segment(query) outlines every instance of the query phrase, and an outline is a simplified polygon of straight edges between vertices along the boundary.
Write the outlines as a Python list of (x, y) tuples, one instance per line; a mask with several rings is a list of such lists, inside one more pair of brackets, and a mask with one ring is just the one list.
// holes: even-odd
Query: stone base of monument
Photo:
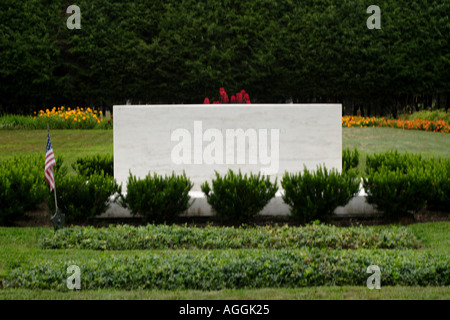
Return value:
[[(365, 217), (378, 216), (380, 213), (371, 205), (366, 202), (366, 193), (362, 187), (361, 190), (357, 196), (350, 200), (350, 201), (346, 206), (337, 208), (334, 212), (337, 217), (357, 217), (361, 216)], [(211, 207), (207, 202), (206, 198), (202, 192), (190, 192), (193, 203), (186, 213), (182, 214), (183, 217), (206, 217), (215, 215)], [(289, 207), (284, 203), (280, 191), (276, 195), (262, 211), (259, 215), (266, 216), (285, 216), (289, 215)], [(113, 203), (107, 211), (97, 218), (133, 218), (133, 216), (128, 209), (123, 208), (117, 204)]]

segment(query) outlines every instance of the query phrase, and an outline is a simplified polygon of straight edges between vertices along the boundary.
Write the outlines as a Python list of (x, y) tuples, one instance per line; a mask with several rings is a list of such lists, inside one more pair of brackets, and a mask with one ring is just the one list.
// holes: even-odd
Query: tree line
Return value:
[(416, 109), (421, 106), (450, 107), (450, 2), (446, 0), (378, 0), (381, 13), (381, 29), (368, 30), (366, 23), (370, 15), (366, 11), (373, 1), (359, 0), (127, 0), (80, 0), (76, 3), (81, 9), (81, 29), (69, 30), (66, 25), (69, 1), (37, 0), (20, 1), (2, 0), (0, 4), (0, 112), (23, 113), (51, 106), (92, 106), (109, 108), (114, 104), (137, 103), (202, 103), (205, 97), (218, 99), (220, 86), (233, 93), (245, 88), (253, 103), (286, 102), (340, 102), (346, 106), (346, 113), (360, 109), (366, 114), (391, 114), (408, 105)]

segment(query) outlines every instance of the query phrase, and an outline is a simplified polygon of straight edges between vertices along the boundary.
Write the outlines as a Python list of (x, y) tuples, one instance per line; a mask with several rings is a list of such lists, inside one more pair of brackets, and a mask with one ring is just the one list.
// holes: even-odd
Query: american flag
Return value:
[(45, 173), (45, 178), (49, 184), (50, 188), (50, 191), (54, 189), (55, 187), (55, 182), (54, 177), (53, 168), (56, 164), (56, 163), (51, 143), (49, 132), (48, 134), (45, 162), (45, 170), (44, 175)]

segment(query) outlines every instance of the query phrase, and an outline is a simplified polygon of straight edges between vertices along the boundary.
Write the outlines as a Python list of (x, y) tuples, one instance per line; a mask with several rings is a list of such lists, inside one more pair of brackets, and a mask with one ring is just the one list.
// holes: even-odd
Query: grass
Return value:
[[(53, 150), (56, 156), (62, 155), (66, 164), (71, 170), (71, 164), (75, 162), (78, 157), (99, 154), (113, 154), (113, 130), (53, 130), (50, 132)], [(9, 157), (37, 153), (45, 154), (45, 150), (47, 138), (47, 130), (0, 130), (0, 161)]]
[(341, 287), (319, 287), (287, 289), (270, 288), (247, 290), (230, 290), (210, 291), (188, 290), (171, 291), (165, 290), (130, 290), (132, 291), (101, 289), (103, 290), (57, 292), (49, 290), (11, 289), (0, 290), (0, 300), (99, 300), (97, 299), (105, 300), (343, 300), (395, 300), (399, 299), (404, 300), (446, 300), (450, 299), (450, 290), (446, 287), (383, 287), (379, 290), (370, 290), (364, 287), (345, 286)]
[[(165, 299), (280, 299), (286, 300), (293, 299), (450, 299), (450, 291), (448, 287), (383, 287), (379, 290), (368, 290), (363, 283), (361, 287), (337, 287), (285, 288), (249, 289), (235, 290), (205, 291), (188, 290), (178, 291), (156, 290), (147, 291), (139, 290), (113, 290), (107, 289), (76, 292), (67, 292), (43, 290), (9, 289), (0, 290), (0, 299)], [(45, 261), (85, 260), (102, 256), (115, 256), (118, 251), (103, 251), (67, 249), (57, 250), (42, 250), (38, 244), (40, 236), (54, 232), (49, 228), (38, 227), (36, 228), (0, 228), (0, 280), (13, 268), (20, 263), (27, 263), (34, 264)], [(435, 222), (431, 223), (414, 224), (407, 226), (424, 244), (425, 248), (421, 249), (450, 256), (450, 222)], [(144, 255), (149, 251), (143, 250), (131, 250), (124, 253), (123, 251), (119, 254)], [(152, 249), (152, 253), (159, 252)], [(164, 250), (159, 253), (164, 254)]]
[[(450, 140), (448, 134), (421, 131), (417, 130), (405, 130), (390, 128), (343, 128), (343, 148), (357, 148), (360, 152), (360, 169), (365, 169), (365, 160), (368, 154), (376, 153), (396, 149), (400, 152), (421, 153), (425, 158), (434, 157), (441, 157), (450, 158)], [(52, 144), (55, 154), (64, 156), (65, 162), (69, 167), (78, 157), (97, 154), (113, 154), (113, 130), (51, 130), (51, 136)], [(25, 155), (35, 153), (45, 153), (47, 130), (0, 130), (0, 160), (17, 155)]]
[[(202, 291), (188, 290), (184, 291), (100, 290), (73, 292), (59, 292), (44, 290), (10, 289), (0, 289), (0, 299), (193, 299), (281, 299), (285, 300), (296, 299), (450, 299), (450, 291), (448, 287), (385, 287), (380, 290), (369, 290), (363, 285), (359, 287), (321, 287), (288, 289), (284, 288), (270, 288), (254, 290), (240, 290)], [(450, 140), (447, 134), (410, 130), (386, 128), (343, 128), (343, 148), (358, 148), (361, 155), (359, 168), (364, 169), (367, 154), (396, 149), (400, 152), (420, 153), (425, 157), (441, 157), (450, 158)], [(39, 227), (37, 228), (0, 228), (0, 280), (18, 263), (34, 263), (45, 260), (87, 259), (102, 256), (115, 255), (118, 251), (105, 251), (65, 249), (61, 250), (44, 250), (37, 247), (41, 234), (54, 232), (49, 228)], [(113, 130), (52, 130), (51, 135), (53, 148), (57, 156), (63, 155), (68, 166), (81, 156), (113, 153)], [(23, 155), (35, 153), (45, 153), (47, 130), (0, 130), (0, 160), (17, 155)], [(425, 244), (424, 250), (450, 255), (450, 222), (413, 224), (407, 227)], [(145, 254), (143, 250), (129, 251), (130, 254)]]
[(448, 134), (443, 133), (429, 132), (417, 130), (406, 130), (391, 128), (343, 128), (342, 132), (343, 148), (348, 148), (352, 149), (357, 148), (360, 154), (359, 164), (358, 168), (365, 171), (365, 162), (368, 154), (378, 153), (396, 149), (400, 153), (408, 152), (409, 153), (419, 153), (425, 158), (439, 157), (450, 158), (450, 139)]

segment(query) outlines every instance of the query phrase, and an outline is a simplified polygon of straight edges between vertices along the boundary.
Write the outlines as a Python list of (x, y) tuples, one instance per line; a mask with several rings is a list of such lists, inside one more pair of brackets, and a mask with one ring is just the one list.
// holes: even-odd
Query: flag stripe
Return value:
[(45, 170), (48, 170), (49, 168), (54, 166), (55, 164), (56, 166), (56, 163), (54, 159), (54, 158), (46, 162), (45, 166)]
[(49, 133), (48, 135), (45, 161), (44, 172), (44, 176), (50, 187), (50, 190), (53, 190), (55, 187), (53, 168), (56, 164), (55, 157), (52, 148)]

